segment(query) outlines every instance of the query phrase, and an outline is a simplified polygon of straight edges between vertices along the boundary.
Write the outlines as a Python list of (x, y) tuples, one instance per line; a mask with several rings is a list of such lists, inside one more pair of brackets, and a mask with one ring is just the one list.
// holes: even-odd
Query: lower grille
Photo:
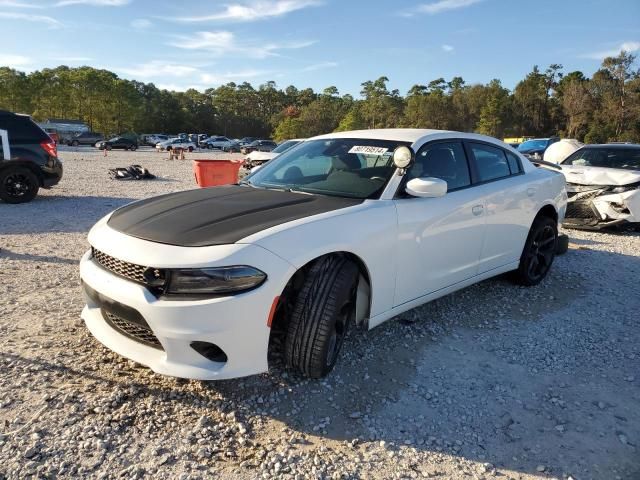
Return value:
[(574, 202), (568, 202), (565, 217), (568, 218), (574, 218), (588, 220), (599, 221), (600, 219), (594, 210), (591, 201), (584, 202), (582, 201), (578, 201)]
[(138, 342), (163, 351), (163, 347), (148, 325), (144, 319), (140, 319), (142, 323), (134, 322), (121, 317), (113, 313), (107, 311), (103, 309), (102, 312), (107, 323), (118, 332)]

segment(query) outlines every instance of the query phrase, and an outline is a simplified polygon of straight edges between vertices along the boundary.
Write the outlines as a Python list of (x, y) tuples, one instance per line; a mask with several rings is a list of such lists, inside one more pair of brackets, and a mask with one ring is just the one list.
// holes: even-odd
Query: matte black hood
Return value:
[(294, 220), (359, 204), (364, 200), (261, 189), (244, 186), (231, 185), (193, 190), (164, 195), (132, 203), (115, 211), (107, 222), (111, 228), (131, 236), (159, 243), (192, 247), (229, 244), (265, 229)]

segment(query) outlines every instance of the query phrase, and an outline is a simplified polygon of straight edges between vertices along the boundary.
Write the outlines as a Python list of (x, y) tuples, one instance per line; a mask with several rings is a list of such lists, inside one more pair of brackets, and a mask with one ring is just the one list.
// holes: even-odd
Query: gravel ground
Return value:
[[(199, 382), (162, 377), (107, 350), (89, 335), (79, 316), (83, 305), (78, 276), (78, 260), (88, 247), (85, 233), (102, 215), (131, 200), (194, 187), (190, 161), (168, 161), (165, 155), (148, 151), (103, 153), (81, 148), (62, 151), (66, 174), (61, 184), (27, 205), (0, 205), (0, 478), (241, 478), (507, 478), (640, 479), (640, 293), (640, 235), (572, 232), (570, 252), (558, 258), (547, 281), (535, 288), (517, 288), (503, 278), (489, 280), (416, 309), (372, 331), (351, 333), (335, 371), (324, 381), (301, 380), (275, 363), (270, 373), (233, 381)], [(113, 182), (106, 169), (140, 162), (159, 178), (144, 182)]]

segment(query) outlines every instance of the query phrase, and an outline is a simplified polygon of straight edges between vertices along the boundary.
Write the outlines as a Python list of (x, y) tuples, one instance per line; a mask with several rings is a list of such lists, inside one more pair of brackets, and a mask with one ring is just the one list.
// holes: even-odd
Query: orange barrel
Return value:
[(207, 187), (238, 183), (238, 176), (243, 160), (201, 159), (203, 160), (193, 160), (193, 169), (195, 176), (195, 180), (200, 187)]

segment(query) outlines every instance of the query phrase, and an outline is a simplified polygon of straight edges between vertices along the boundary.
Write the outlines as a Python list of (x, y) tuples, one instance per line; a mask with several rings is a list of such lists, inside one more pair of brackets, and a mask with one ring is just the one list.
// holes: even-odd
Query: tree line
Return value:
[(467, 84), (461, 76), (450, 79), (438, 78), (424, 84), (416, 84), (403, 96), (397, 89), (389, 90), (389, 79), (385, 76), (362, 83), (359, 98), (341, 94), (333, 85), (317, 93), (312, 88), (299, 89), (292, 85), (281, 89), (272, 80), (256, 87), (248, 83), (230, 83), (201, 92), (192, 89), (182, 92), (159, 89), (154, 84), (122, 79), (112, 72), (89, 67), (71, 68), (63, 66), (26, 73), (0, 66), (0, 108), (33, 115), (34, 119), (59, 118), (84, 120), (94, 131), (110, 134), (130, 132), (143, 133), (172, 133), (185, 132), (219, 134), (234, 137), (252, 136), (273, 137), (278, 140), (311, 136), (338, 130), (396, 127), (431, 128), (483, 133), (496, 137), (544, 136), (557, 135), (592, 143), (615, 141), (640, 142), (640, 70), (634, 69), (636, 56), (623, 51), (618, 56), (605, 58), (600, 69), (589, 78), (579, 71), (564, 73), (562, 64), (552, 64), (543, 71), (536, 66), (510, 92), (497, 78), (486, 84)]

